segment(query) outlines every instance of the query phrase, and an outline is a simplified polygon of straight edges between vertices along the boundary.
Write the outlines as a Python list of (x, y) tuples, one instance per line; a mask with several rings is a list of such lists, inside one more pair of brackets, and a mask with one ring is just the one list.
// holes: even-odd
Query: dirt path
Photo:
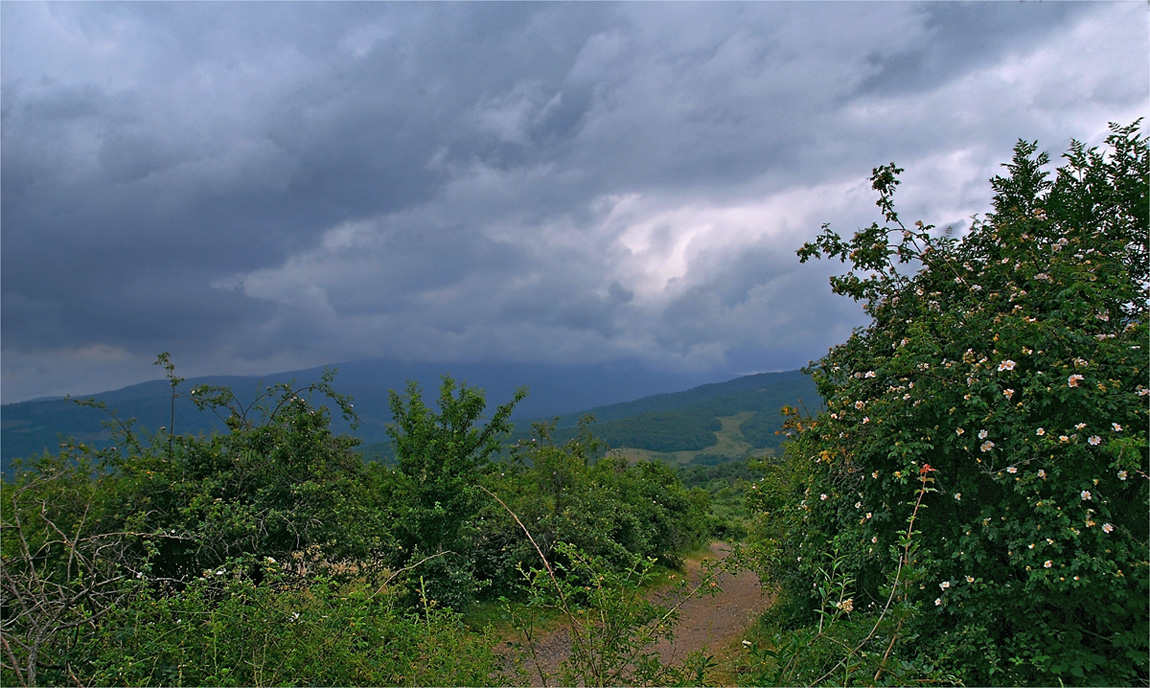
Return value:
[[(734, 573), (726, 572), (719, 576), (716, 582), (721, 591), (714, 597), (703, 595), (687, 600), (680, 608), (680, 616), (673, 642), (662, 642), (656, 646), (664, 664), (677, 664), (691, 652), (706, 649), (715, 651), (738, 640), (745, 629), (768, 607), (772, 600), (762, 592), (759, 579), (753, 572), (742, 570)], [(721, 543), (711, 543), (711, 557), (725, 559), (729, 550)], [(700, 563), (688, 561), (688, 571), (694, 586), (701, 573)]]
[[(679, 618), (673, 640), (660, 642), (654, 646), (664, 664), (678, 664), (690, 653), (701, 650), (713, 653), (737, 642), (743, 631), (768, 607), (772, 600), (763, 594), (758, 576), (746, 570), (733, 573), (724, 572), (714, 581), (720, 590), (715, 596), (701, 594), (685, 601), (679, 608)], [(533, 685), (539, 684), (540, 666), (546, 676), (555, 677), (560, 664), (572, 651), (569, 628), (562, 627), (547, 634), (536, 642), (536, 662), (529, 657), (525, 661), (528, 682)], [(702, 562), (694, 559), (688, 561), (686, 567), (690, 585), (694, 587), (705, 573)], [(725, 559), (728, 553), (726, 546), (718, 542), (712, 543), (710, 552), (702, 560)], [(662, 598), (662, 604), (674, 604), (674, 599)]]

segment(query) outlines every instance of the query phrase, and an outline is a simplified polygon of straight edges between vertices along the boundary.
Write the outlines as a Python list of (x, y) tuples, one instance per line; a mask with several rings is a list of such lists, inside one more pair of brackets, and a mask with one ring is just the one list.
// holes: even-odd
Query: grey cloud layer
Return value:
[(792, 251), (828, 220), (844, 231), (874, 219), (864, 179), (872, 166), (894, 159), (906, 167), (909, 208), (936, 222), (958, 222), (985, 208), (986, 182), (1017, 137), (1037, 138), (1054, 150), (1147, 110), (1147, 12), (1136, 4), (867, 3), (611, 4), (507, 3), (209, 3), (2, 4), (1, 48), (3, 400), (151, 377), (147, 364), (158, 350), (170, 350), (194, 372), (256, 372), (371, 355), (455, 359), (597, 360), (640, 357), (658, 365), (733, 372), (798, 367), (862, 323), (857, 308), (830, 297), (824, 281), (832, 266), (796, 266)]

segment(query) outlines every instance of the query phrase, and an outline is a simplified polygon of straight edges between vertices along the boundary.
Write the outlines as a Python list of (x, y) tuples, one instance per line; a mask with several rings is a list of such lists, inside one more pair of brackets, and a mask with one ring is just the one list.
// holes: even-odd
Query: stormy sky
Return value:
[(826, 279), (839, 265), (797, 262), (794, 251), (826, 222), (843, 234), (880, 218), (867, 179), (873, 167), (893, 161), (906, 169), (898, 196), (902, 217), (962, 229), (989, 205), (989, 184), (1021, 137), (1058, 156), (1073, 139), (1100, 144), (1110, 121), (1129, 123), (1150, 110), (1150, 13), (1145, 2), (379, 3), (5, 3), (0, 4), (0, 394), (5, 403), (51, 394), (96, 392), (158, 377), (155, 354), (169, 350), (181, 374), (261, 374), (373, 356), (422, 361), (641, 362), (655, 369), (733, 374), (800, 368), (866, 322), (857, 304), (831, 294)]

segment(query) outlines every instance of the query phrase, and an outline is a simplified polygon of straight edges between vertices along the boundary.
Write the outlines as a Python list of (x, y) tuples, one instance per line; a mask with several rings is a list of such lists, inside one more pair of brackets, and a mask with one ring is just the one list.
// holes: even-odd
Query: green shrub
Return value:
[(397, 460), (397, 521), (392, 525), (398, 542), (396, 564), (407, 568), (421, 566), (415, 574), (424, 576), (427, 593), (441, 604), (460, 610), (469, 605), (482, 581), (475, 578), (476, 520), (483, 497), (478, 492), (481, 476), (491, 470), (490, 458), (499, 452), (502, 440), (512, 431), (508, 419), (515, 405), (527, 395), (522, 387), (510, 402), (497, 408), (491, 418), (481, 422), (486, 403), (483, 391), (463, 384), (458, 387), (450, 376), (443, 376), (437, 413), (426, 406), (417, 383), (409, 383), (406, 398), (392, 391), (390, 401), (394, 422), (387, 430), (395, 445)]
[(320, 576), (300, 588), (278, 563), (268, 560), (258, 565), (265, 577), (259, 586), (247, 574), (255, 561), (234, 560), (195, 579), (177, 595), (139, 597), (113, 611), (88, 649), (89, 681), (98, 685), (204, 685), (227, 686), (297, 685), (486, 685), (497, 664), (491, 649), (495, 639), (466, 630), (455, 613), (430, 605), (416, 612), (402, 612), (392, 595), (337, 584)]
[[(712, 523), (709, 498), (704, 490), (686, 488), (673, 468), (659, 462), (630, 462), (612, 455), (591, 463), (599, 451), (598, 440), (591, 434), (589, 417), (581, 424), (578, 434), (561, 446), (552, 441), (553, 424), (537, 424), (534, 437), (514, 447), (509, 461), (485, 477), (485, 485), (527, 524), (544, 555), (565, 564), (559, 545), (571, 545), (593, 556), (612, 562), (620, 570), (632, 565), (635, 556), (654, 559), (667, 568), (678, 567), (682, 555), (700, 545), (709, 537)], [(477, 576), (493, 582), (487, 596), (521, 594), (522, 570), (538, 561), (534, 548), (505, 509), (489, 497), (483, 507), (477, 528)]]
[[(860, 300), (874, 320), (810, 368), (828, 409), (814, 418), (791, 417), (797, 438), (787, 446), (787, 460), (754, 490), (753, 506), (764, 515), (759, 534), (760, 551), (775, 557), (768, 569), (804, 610), (826, 610), (817, 594), (828, 552), (836, 552), (840, 574), (851, 580), (854, 609), (882, 606), (901, 566), (921, 577), (905, 594), (915, 613), (893, 631), (876, 680), (897, 666), (931, 675), (933, 665), (970, 684), (1144, 684), (1149, 681), (1147, 469), (1148, 217), (1150, 157), (1137, 125), (1114, 127), (1104, 152), (1074, 143), (1052, 180), (1034, 143), (1019, 142), (1006, 176), (992, 179), (994, 211), (960, 238), (919, 223), (905, 227), (891, 200), (900, 170), (893, 165), (877, 168), (872, 179), (886, 223), (859, 230), (849, 242), (828, 229), (798, 253), (802, 259), (825, 256), (851, 262), (851, 272), (831, 279), (834, 292)], [(924, 476), (934, 481), (915, 523), (917, 550), (911, 557), (900, 548)]]

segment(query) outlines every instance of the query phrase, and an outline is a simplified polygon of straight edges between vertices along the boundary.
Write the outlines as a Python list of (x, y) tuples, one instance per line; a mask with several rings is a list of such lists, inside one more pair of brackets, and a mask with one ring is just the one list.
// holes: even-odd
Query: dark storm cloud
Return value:
[(1056, 152), (1073, 136), (1096, 139), (1107, 120), (1131, 120), (1147, 109), (1146, 12), (1135, 3), (669, 3), (3, 3), (0, 69), (0, 185), (4, 400), (125, 384), (151, 375), (155, 352), (170, 349), (188, 373), (259, 372), (374, 355), (443, 360), (474, 358), (585, 361), (638, 358), (655, 365), (732, 373), (798, 367), (862, 323), (857, 307), (829, 295), (825, 279), (834, 266), (797, 265), (793, 251), (829, 220), (842, 232), (875, 219), (865, 180), (872, 166), (894, 159), (907, 168), (903, 208), (934, 223), (960, 223), (986, 207), (986, 183), (1018, 137), (1039, 138)]
[(1048, 40), (1052, 34), (1064, 29), (1077, 17), (1090, 10), (1086, 3), (1076, 2), (1051, 3), (1052, 7), (1038, 14), (1020, 3), (1003, 3), (990, 13), (977, 2), (938, 2), (918, 4), (915, 8), (921, 33), (927, 40), (896, 53), (884, 55), (873, 53), (867, 56), (868, 65), (874, 72), (859, 85), (859, 93), (872, 92), (887, 94), (910, 93), (938, 86), (967, 73), (974, 68), (983, 67), (1028, 51), (1034, 44)]

